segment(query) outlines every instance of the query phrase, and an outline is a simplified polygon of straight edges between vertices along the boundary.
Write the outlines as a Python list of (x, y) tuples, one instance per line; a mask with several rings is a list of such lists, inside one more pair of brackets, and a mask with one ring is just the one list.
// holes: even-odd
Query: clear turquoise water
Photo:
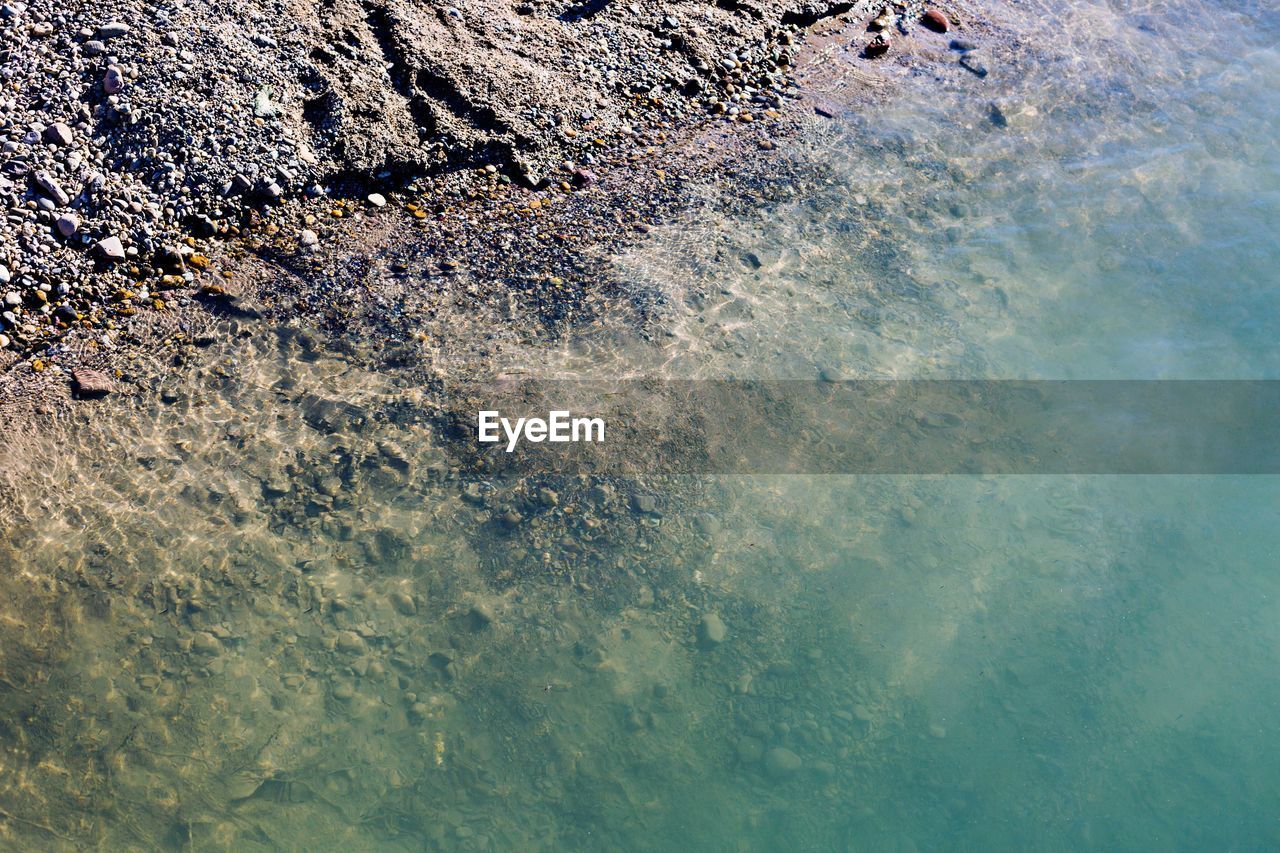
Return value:
[[(306, 391), (376, 409), (415, 400), (412, 382), (350, 348), (302, 345), (289, 336), (256, 335), (219, 344), (175, 404), (123, 404), (106, 426), (68, 425), (63, 445), (16, 508), (0, 549), (5, 597), (0, 841), (14, 848), (202, 849), (1259, 850), (1280, 846), (1280, 745), (1272, 734), (1280, 695), (1280, 483), (1269, 477), (734, 477), (665, 486), (658, 516), (636, 519), (619, 497), (515, 501), (526, 520), (514, 535), (430, 469), (451, 461), (433, 433), (407, 416), (320, 431), (304, 417)], [(984, 82), (958, 69), (908, 78), (887, 102), (813, 124), (782, 153), (823, 170), (826, 179), (751, 215), (728, 215), (720, 187), (705, 187), (705, 202), (611, 262), (638, 292), (666, 296), (658, 342), (614, 329), (508, 355), (547, 376), (813, 377), (822, 369), (873, 377), (1280, 378), (1280, 142), (1279, 10), (1266, 4), (1068, 2), (1000, 11), (1035, 52), (996, 57)], [(708, 611), (722, 616), (727, 637), (714, 649), (698, 644), (697, 620)], [(760, 758), (785, 748), (797, 769)]]

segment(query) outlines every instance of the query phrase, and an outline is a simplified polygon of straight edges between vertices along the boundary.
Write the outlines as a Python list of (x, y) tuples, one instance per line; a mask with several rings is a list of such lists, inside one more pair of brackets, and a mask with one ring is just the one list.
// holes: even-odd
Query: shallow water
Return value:
[[(541, 478), (516, 484), (477, 470), (440, 436), (418, 366), (390, 367), (360, 342), (300, 330), (222, 329), (221, 341), (147, 399), (61, 426), (58, 445), (9, 503), (0, 616), (0, 834), (7, 846), (40, 848), (353, 849), (1266, 849), (1280, 842), (1271, 814), (1280, 796), (1280, 748), (1269, 734), (1278, 700), (1280, 483), (1269, 477), (972, 476)], [(814, 125), (785, 151), (820, 176), (790, 200), (735, 214), (721, 187), (703, 187), (703, 202), (612, 262), (637, 293), (660, 304), (661, 339), (586, 331), (554, 346), (516, 345), (505, 357), (537, 376), (814, 377), (822, 370), (882, 378), (1278, 378), (1280, 151), (1276, 136), (1279, 12), (1269, 5), (1071, 3), (1002, 11), (1037, 54), (995, 57), (985, 81), (957, 68), (904, 80), (901, 95)], [(718, 645), (698, 633), (703, 614), (719, 615), (727, 633)]]

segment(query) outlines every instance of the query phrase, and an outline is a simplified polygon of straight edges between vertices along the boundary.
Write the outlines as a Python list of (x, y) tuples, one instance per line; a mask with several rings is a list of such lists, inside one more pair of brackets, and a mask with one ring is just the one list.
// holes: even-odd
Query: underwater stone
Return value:
[(417, 614), (417, 607), (415, 599), (407, 593), (399, 591), (391, 593), (390, 599), (393, 606), (401, 615), (410, 616)]
[(706, 650), (720, 645), (724, 640), (726, 635), (726, 627), (721, 617), (713, 613), (703, 615), (697, 627), (697, 637), (698, 645)]
[(221, 651), (221, 645), (217, 638), (208, 632), (200, 631), (193, 636), (191, 649), (199, 654), (215, 655)]
[(802, 768), (803, 763), (799, 756), (786, 748), (776, 747), (769, 750), (765, 756), (765, 769), (770, 776), (776, 779), (789, 778)]

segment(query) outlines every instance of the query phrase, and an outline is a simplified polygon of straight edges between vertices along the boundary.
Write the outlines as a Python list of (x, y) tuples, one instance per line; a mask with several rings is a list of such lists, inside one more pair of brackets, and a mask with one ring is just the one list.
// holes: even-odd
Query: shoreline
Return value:
[[(514, 177), (509, 161), (424, 175), (346, 174), (344, 192), (312, 197), (283, 195), (278, 203), (248, 208), (243, 215), (253, 224), (234, 236), (199, 239), (189, 234), (176, 243), (183, 271), (146, 279), (109, 268), (94, 273), (95, 287), (112, 290), (100, 304), (103, 311), (18, 351), (15, 342), (0, 352), (0, 405), (9, 435), (26, 432), (73, 402), (76, 370), (92, 369), (115, 390), (131, 386), (131, 363), (154, 361), (197, 346), (214, 318), (227, 312), (332, 325), (357, 313), (381, 285), (354, 292), (340, 283), (356, 266), (368, 274), (370, 253), (391, 243), (412, 254), (418, 265), (392, 260), (391, 278), (445, 294), (468, 270), (478, 270), (485, 286), (477, 317), (505, 308), (495, 320), (517, 335), (523, 325), (545, 332), (578, 321), (609, 287), (608, 272), (591, 263), (637, 240), (682, 205), (689, 178), (719, 174), (760, 182), (790, 165), (784, 147), (809, 122), (829, 121), (835, 111), (864, 99), (892, 95), (892, 80), (879, 69), (911, 70), (954, 57), (949, 37), (982, 28), (961, 23), (947, 36), (928, 31), (904, 10), (897, 15), (894, 51), (887, 57), (868, 59), (858, 47), (879, 37), (866, 21), (872, 14), (855, 8), (782, 29), (785, 52), (774, 49), (767, 62), (786, 73), (786, 88), (734, 116), (703, 108), (672, 113), (656, 99), (632, 118), (628, 133), (594, 139), (589, 161), (566, 161), (538, 188)], [(574, 274), (537, 276), (533, 263)], [(855, 62), (832, 67), (832, 52), (855, 56)], [(796, 71), (819, 79), (796, 86)], [(742, 77), (757, 73), (754, 66), (743, 65)], [(823, 87), (840, 90), (834, 100)]]

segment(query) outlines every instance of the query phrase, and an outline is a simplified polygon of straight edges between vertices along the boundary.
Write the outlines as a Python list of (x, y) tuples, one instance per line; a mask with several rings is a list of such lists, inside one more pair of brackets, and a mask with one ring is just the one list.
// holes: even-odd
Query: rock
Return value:
[(876, 36), (864, 49), (864, 56), (867, 58), (877, 58), (886, 55), (889, 51), (891, 44), (889, 37), (882, 33)]
[(274, 94), (273, 88), (268, 86), (259, 89), (254, 98), (252, 104), (252, 110), (255, 117), (262, 118), (270, 118), (278, 116), (280, 111), (276, 103), (273, 102), (272, 98)]
[(44, 129), (43, 136), (44, 140), (49, 143), (61, 146), (65, 146), (70, 145), (73, 141), (73, 136), (71, 128), (64, 122), (55, 122)]
[(925, 11), (921, 18), (921, 24), (928, 29), (938, 33), (946, 33), (950, 28), (950, 22), (946, 15), (935, 9), (930, 9)]
[(477, 604), (472, 607), (469, 613), (471, 624), (474, 630), (482, 630), (492, 625), (496, 618), (492, 609), (487, 604)]
[(100, 40), (94, 39), (88, 41), (83, 45), (82, 50), (85, 56), (93, 57), (101, 55), (106, 52), (106, 45)]
[(317, 245), (319, 241), (318, 235), (312, 229), (303, 229), (299, 235), (299, 242), (302, 247), (311, 247)]
[(960, 52), (966, 52), (976, 50), (978, 46), (976, 43), (965, 39), (953, 39), (950, 43), (950, 49)]
[(103, 42), (126, 35), (130, 32), (130, 27), (125, 23), (118, 21), (113, 21), (100, 26), (95, 33), (95, 38)]
[(395, 610), (401, 614), (407, 616), (411, 616), (417, 614), (417, 605), (413, 596), (402, 591), (396, 591), (391, 594), (390, 600)]
[(711, 649), (717, 647), (726, 639), (726, 627), (720, 616), (714, 613), (703, 614), (698, 624), (696, 631), (698, 645), (704, 649)]
[(70, 198), (53, 176), (47, 171), (41, 170), (34, 173), (32, 182), (36, 189), (46, 197), (52, 200), (59, 206), (67, 206), (70, 202)]
[(180, 250), (174, 246), (164, 246), (157, 250), (154, 258), (156, 266), (161, 270), (170, 274), (181, 275), (186, 269), (185, 260)]
[(343, 631), (338, 634), (336, 641), (336, 647), (338, 651), (350, 654), (362, 654), (366, 649), (364, 640), (357, 634), (351, 631)]
[(69, 238), (74, 235), (80, 226), (80, 219), (74, 214), (64, 214), (57, 219), (56, 224), (56, 228), (59, 234), (65, 238)]
[(221, 650), (221, 642), (209, 632), (199, 631), (193, 636), (191, 646), (192, 651), (200, 654), (211, 655), (217, 655)]
[(0, 264), (0, 284), (7, 284), (11, 279), (11, 274), (7, 266), (3, 264)]
[(249, 771), (240, 771), (231, 775), (227, 781), (227, 789), (229, 800), (243, 800), (252, 797), (261, 786), (262, 778), (259, 774)]
[(4, 297), (4, 304), (8, 307), (19, 307), (22, 303), (21, 295), (16, 291), (7, 291)]
[(578, 168), (573, 171), (573, 184), (580, 187), (592, 185), (598, 181), (597, 176), (590, 169)]
[(838, 383), (846, 381), (845, 375), (837, 368), (828, 367), (820, 369), (819, 377), (822, 382), (829, 383)]
[(382, 194), (376, 193), (369, 193), (366, 200), (373, 206), (377, 208), (385, 207), (387, 203), (387, 199)]
[(989, 71), (981, 56), (974, 52), (966, 52), (961, 57), (959, 61), (960, 65), (979, 77), (984, 78), (988, 75)]
[(637, 512), (644, 514), (652, 514), (656, 512), (657, 508), (656, 498), (651, 495), (641, 494), (633, 495), (632, 502), (633, 509)]
[(803, 763), (799, 756), (786, 748), (776, 747), (769, 750), (764, 757), (765, 768), (768, 775), (776, 779), (785, 779), (791, 777), (803, 767)]
[(127, 256), (121, 241), (118, 237), (112, 236), (100, 240), (95, 246), (95, 251), (105, 260), (109, 262), (117, 262), (125, 260)]
[(120, 93), (124, 88), (124, 77), (119, 67), (112, 65), (106, 71), (103, 78), (102, 86), (104, 93), (110, 95)]
[(101, 399), (114, 391), (114, 382), (104, 373), (95, 369), (85, 368), (76, 368), (72, 373), (72, 388), (74, 395), (81, 399)]

